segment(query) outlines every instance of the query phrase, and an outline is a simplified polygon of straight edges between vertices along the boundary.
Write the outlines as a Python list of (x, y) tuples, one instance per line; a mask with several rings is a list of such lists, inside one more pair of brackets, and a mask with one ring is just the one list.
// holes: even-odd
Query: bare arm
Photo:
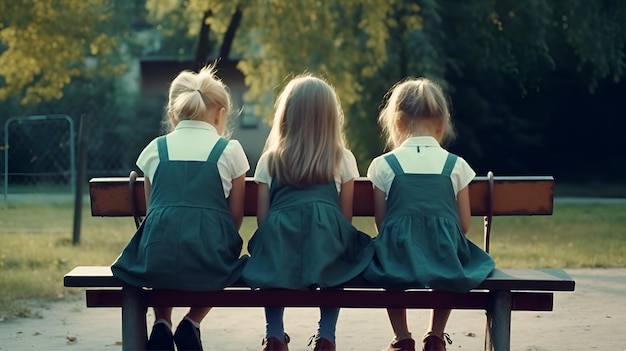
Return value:
[(463, 233), (467, 234), (470, 228), (471, 217), (471, 213), (469, 191), (469, 187), (466, 187), (460, 190), (457, 195), (457, 208), (460, 221), (461, 228)]
[(354, 183), (354, 179), (351, 180), (342, 184), (339, 196), (341, 211), (345, 218), (350, 222), (352, 221), (353, 213), (353, 205)]
[(148, 177), (146, 176), (144, 176), (144, 193), (145, 199), (146, 209), (148, 208), (151, 191), (151, 183)]
[(232, 188), (228, 198), (228, 202), (231, 214), (236, 228), (239, 230), (243, 221), (244, 211), (245, 185), (245, 174), (239, 177), (232, 180)]
[(257, 225), (260, 225), (265, 219), (269, 211), (270, 202), (269, 195), (269, 189), (268, 184), (264, 183), (258, 183), (257, 204)]
[(374, 192), (373, 190), (374, 212), (375, 221), (378, 231), (386, 215), (387, 206), (386, 201), (386, 196), (385, 192), (379, 189), (375, 186), (373, 186)]

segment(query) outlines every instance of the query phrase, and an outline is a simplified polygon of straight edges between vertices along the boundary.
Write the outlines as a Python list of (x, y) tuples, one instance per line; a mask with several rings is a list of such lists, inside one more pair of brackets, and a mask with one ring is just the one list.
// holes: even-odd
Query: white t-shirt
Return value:
[[(386, 154), (376, 157), (369, 166), (367, 173), (368, 177), (376, 187), (388, 195), (395, 174), (383, 156), (394, 153), (404, 172), (410, 174), (441, 174), (449, 152), (442, 148), (434, 137), (414, 137), (408, 139), (397, 148)], [(452, 185), (454, 189), (455, 195), (472, 181), (476, 174), (466, 161), (459, 156), (451, 174)]]
[[(220, 136), (214, 126), (206, 122), (191, 120), (184, 120), (179, 122), (174, 131), (166, 135), (169, 160), (196, 161), (206, 161), (210, 153)], [(232, 180), (245, 174), (250, 168), (247, 158), (240, 143), (231, 139), (218, 160), (218, 169), (222, 182), (225, 197), (228, 197), (232, 188)], [(139, 156), (136, 163), (139, 169), (152, 181), (159, 162), (158, 149), (156, 139), (153, 139), (144, 149)]]
[[(338, 194), (341, 190), (341, 185), (355, 178), (359, 177), (359, 174), (356, 160), (352, 152), (348, 149), (344, 149), (343, 156), (339, 168), (339, 172), (335, 176), (335, 181), (336, 187)], [(272, 178), (269, 173), (268, 166), (268, 153), (263, 153), (258, 161), (254, 176), (254, 180), (258, 183), (268, 184), (268, 187), (271, 186)]]

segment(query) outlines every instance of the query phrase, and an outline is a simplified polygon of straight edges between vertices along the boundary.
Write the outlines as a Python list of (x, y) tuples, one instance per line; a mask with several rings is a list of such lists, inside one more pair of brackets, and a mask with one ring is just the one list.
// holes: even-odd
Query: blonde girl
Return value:
[[(357, 164), (352, 152), (346, 149), (342, 132), (343, 116), (338, 100), (332, 87), (321, 79), (305, 74), (290, 81), (277, 99), (273, 125), (264, 151), (257, 164), (255, 179), (258, 184), (258, 200), (257, 221), (259, 226), (247, 246), (251, 256), (242, 276), (251, 287), (265, 289), (292, 289), (330, 288), (340, 286), (363, 271), (373, 255), (372, 238), (351, 226), (354, 178), (358, 176)], [(263, 351), (287, 351), (289, 339), (284, 332), (282, 307), (266, 308), (266, 335), (263, 341)], [(309, 343), (313, 351), (335, 351), (335, 328), (339, 312), (339, 308), (321, 308), (318, 330)]]
[[(245, 184), (245, 173), (250, 167), (241, 145), (236, 141), (223, 139), (231, 103), (227, 88), (216, 76), (213, 68), (209, 66), (198, 72), (182, 71), (170, 84), (167, 116), (172, 132), (151, 141), (140, 154), (136, 165), (144, 172), (147, 214), (137, 231), (111, 268), (115, 276), (132, 285), (157, 289), (202, 290), (220, 290), (239, 279), (245, 262), (240, 259), (242, 240), (238, 232), (242, 222)], [(211, 308), (191, 308), (172, 335), (172, 307), (155, 308), (155, 320), (146, 350), (174, 350), (174, 343), (179, 350), (202, 350), (199, 325)]]
[[(440, 87), (432, 81), (424, 78), (412, 78), (399, 83), (390, 90), (387, 101), (379, 116), (379, 121), (388, 138), (388, 143), (393, 150), (374, 159), (367, 171), (374, 187), (375, 221), (379, 231), (375, 241), (375, 256), (364, 273), (365, 278), (375, 284), (391, 289), (426, 288), (462, 292), (476, 287), (493, 269), (494, 263), (488, 254), (468, 240), (465, 236), (469, 229), (471, 215), (468, 186), (476, 174), (464, 159), (446, 151), (440, 144), (455, 137), (446, 99)], [(444, 331), (451, 310), (432, 310), (429, 328), (423, 339), (423, 350), (446, 350), (446, 342), (452, 342)], [(415, 351), (415, 343), (408, 328), (405, 309), (388, 309), (388, 314), (395, 337), (387, 351)]]

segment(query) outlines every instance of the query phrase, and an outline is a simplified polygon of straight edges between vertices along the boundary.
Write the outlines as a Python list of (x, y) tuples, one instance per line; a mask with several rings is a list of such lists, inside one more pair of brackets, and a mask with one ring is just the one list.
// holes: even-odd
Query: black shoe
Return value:
[(200, 337), (200, 330), (193, 325), (187, 318), (184, 318), (179, 324), (174, 335), (174, 340), (176, 344), (178, 351), (202, 351), (203, 349)]
[(166, 324), (162, 323), (158, 323), (153, 326), (150, 337), (146, 345), (146, 350), (151, 351), (175, 351), (174, 345), (174, 341), (172, 333), (170, 328)]

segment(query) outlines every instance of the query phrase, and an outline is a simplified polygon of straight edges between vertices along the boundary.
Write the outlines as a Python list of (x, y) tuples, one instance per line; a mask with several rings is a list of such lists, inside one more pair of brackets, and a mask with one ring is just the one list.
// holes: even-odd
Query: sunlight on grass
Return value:
[(626, 266), (626, 210), (626, 204), (555, 204), (553, 216), (515, 217), (499, 217), (494, 220), (491, 239), (491, 253), (499, 268), (545, 267), (557, 268), (604, 267), (622, 267)]
[[(24, 301), (32, 298), (59, 299), (71, 294), (79, 293), (81, 289), (66, 289), (62, 283), (63, 275), (77, 265), (109, 265), (114, 261), (136, 229), (131, 218), (107, 218), (91, 217), (88, 203), (83, 208), (81, 243), (75, 247), (71, 242), (72, 231), (73, 207), (71, 203), (41, 204), (0, 204), (0, 306), (0, 320), (20, 316), (29, 316), (30, 312)], [(589, 205), (556, 203), (553, 216), (515, 217), (498, 217), (494, 219), (491, 241), (491, 253), (499, 268), (527, 268), (626, 267), (626, 208), (625, 204)], [(483, 218), (475, 217), (472, 221), (472, 227), (467, 237), (482, 248), (483, 242)], [(244, 252), (248, 240), (256, 228), (256, 218), (246, 218), (240, 232), (244, 241)], [(354, 226), (374, 236), (375, 228), (373, 218), (355, 217)]]

